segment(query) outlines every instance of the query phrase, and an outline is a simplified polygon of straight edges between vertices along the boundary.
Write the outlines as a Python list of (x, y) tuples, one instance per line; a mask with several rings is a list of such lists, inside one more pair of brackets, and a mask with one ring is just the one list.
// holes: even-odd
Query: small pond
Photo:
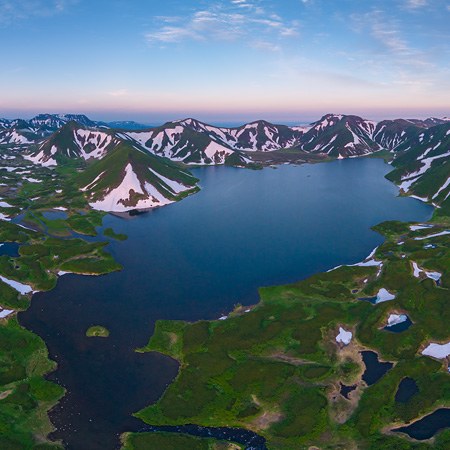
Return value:
[(389, 362), (379, 362), (378, 354), (372, 351), (362, 351), (361, 353), (366, 369), (362, 377), (363, 381), (365, 381), (368, 386), (370, 386), (374, 384), (378, 381), (393, 367), (393, 363)]
[(404, 433), (417, 440), (426, 440), (431, 438), (437, 434), (441, 429), (450, 428), (450, 409), (446, 408), (441, 408), (410, 425), (395, 429), (392, 431)]
[(397, 391), (395, 397), (395, 401), (401, 403), (407, 403), (415, 394), (419, 392), (419, 390), (416, 381), (413, 379), (408, 377), (404, 377), (400, 383)]

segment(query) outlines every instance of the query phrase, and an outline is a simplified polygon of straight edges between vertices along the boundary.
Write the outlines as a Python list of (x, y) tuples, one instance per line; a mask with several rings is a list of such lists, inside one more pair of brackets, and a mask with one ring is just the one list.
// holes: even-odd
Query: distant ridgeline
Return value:
[(450, 119), (405, 120), (401, 119), (373, 122), (356, 116), (327, 114), (318, 121), (306, 126), (275, 125), (261, 120), (235, 128), (216, 127), (191, 119), (169, 122), (159, 127), (143, 129), (143, 125), (132, 122), (96, 122), (83, 115), (59, 115), (41, 114), (28, 121), (0, 119), (0, 146), (5, 164), (13, 167), (30, 167), (53, 168), (59, 166), (76, 166), (78, 175), (73, 181), (84, 193), (92, 207), (99, 210), (120, 212), (165, 205), (196, 191), (196, 180), (185, 168), (196, 166), (225, 164), (242, 167), (258, 167), (262, 165), (289, 162), (297, 163), (362, 156), (377, 153), (393, 160), (394, 171), (389, 178), (400, 185), (403, 191), (426, 199), (434, 203), (447, 201), (450, 187), (448, 163), (450, 135)]

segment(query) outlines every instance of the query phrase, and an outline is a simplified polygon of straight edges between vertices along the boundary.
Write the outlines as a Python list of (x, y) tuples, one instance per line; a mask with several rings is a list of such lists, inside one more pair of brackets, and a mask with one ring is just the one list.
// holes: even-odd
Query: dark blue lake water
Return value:
[(362, 376), (362, 380), (365, 381), (368, 386), (372, 385), (379, 381), (393, 366), (393, 363), (389, 362), (383, 362), (379, 361), (378, 353), (371, 351), (362, 351), (361, 353), (366, 369)]
[[(258, 301), (257, 287), (292, 282), (340, 264), (362, 261), (383, 238), (369, 228), (385, 220), (423, 221), (431, 217), (432, 209), (418, 200), (397, 197), (398, 189), (383, 177), (391, 168), (378, 159), (351, 159), (329, 163), (253, 171), (225, 167), (197, 169), (193, 173), (201, 179), (201, 192), (180, 202), (127, 220), (112, 216), (105, 217), (104, 225), (130, 237), (126, 242), (111, 242), (110, 251), (124, 267), (124, 271), (101, 277), (62, 276), (53, 292), (35, 294), (29, 311), (20, 314), (20, 322), (41, 336), (47, 343), (51, 357), (58, 362), (58, 370), (49, 377), (67, 387), (68, 394), (50, 416), (58, 429), (53, 437), (62, 439), (73, 449), (111, 449), (118, 445), (117, 437), (120, 432), (139, 428), (129, 415), (158, 399), (178, 371), (177, 362), (158, 354), (137, 354), (132, 350), (146, 344), (158, 319), (214, 319), (231, 310), (236, 303), (251, 304)], [(110, 338), (85, 338), (86, 328), (97, 323), (110, 329)]]
[(392, 430), (395, 432), (407, 433), (411, 438), (418, 440), (426, 440), (431, 438), (437, 434), (440, 431), (446, 428), (450, 428), (450, 409), (446, 408), (441, 408), (413, 423), (411, 425), (395, 429)]
[(6, 255), (9, 256), (13, 257), (17, 257), (19, 256), (19, 252), (20, 244), (13, 242), (3, 242), (5, 243), (0, 243), (0, 256)]
[(401, 381), (398, 387), (395, 397), (395, 401), (402, 403), (407, 403), (415, 394), (419, 392), (419, 389), (415, 380), (408, 377), (404, 377)]

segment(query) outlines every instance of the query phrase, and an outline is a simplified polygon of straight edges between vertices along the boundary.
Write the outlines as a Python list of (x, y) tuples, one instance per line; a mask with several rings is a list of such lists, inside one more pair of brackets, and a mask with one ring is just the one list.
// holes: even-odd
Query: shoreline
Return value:
[[(87, 275), (85, 276), (94, 275), (99, 275), (101, 274), (91, 273), (73, 273), (76, 275)], [(116, 215), (114, 213), (111, 214)], [(56, 369), (57, 368), (53, 369), (56, 370)], [(296, 165), (295, 163), (294, 165)], [(395, 184), (394, 182), (393, 184)], [(365, 156), (364, 155), (364, 157), (365, 157)], [(327, 162), (328, 162), (328, 161), (327, 160)], [(307, 163), (308, 163), (308, 162), (307, 161)], [(302, 165), (303, 165), (303, 164), (302, 163)], [(152, 207), (152, 209), (153, 209), (153, 208)], [(431, 219), (430, 218), (430, 220), (431, 220)], [(317, 274), (316, 273), (316, 275), (317, 275)], [(32, 302), (32, 299), (31, 300)], [(258, 302), (258, 304), (259, 304), (259, 303)], [(256, 305), (255, 304), (255, 306), (256, 306)]]

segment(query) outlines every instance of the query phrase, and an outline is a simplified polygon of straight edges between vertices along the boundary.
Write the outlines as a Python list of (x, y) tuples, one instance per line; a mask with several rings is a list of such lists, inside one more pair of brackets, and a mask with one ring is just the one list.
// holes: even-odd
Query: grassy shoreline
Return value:
[[(97, 236), (96, 228), (101, 226), (105, 213), (91, 210), (78, 191), (70, 184), (71, 169), (67, 177), (63, 168), (57, 181), (48, 170), (36, 168), (36, 174), (43, 182), (25, 184), (17, 191), (6, 186), (1, 194), (13, 206), (4, 212), (14, 216), (24, 214), (20, 225), (2, 219), (0, 230), (0, 242), (10, 242), (19, 244), (18, 256), (12, 257), (6, 255), (0, 256), (0, 272), (4, 279), (0, 281), (0, 306), (11, 313), (0, 321), (0, 448), (11, 450), (37, 449), (42, 450), (63, 448), (61, 444), (49, 441), (48, 436), (54, 429), (48, 417), (48, 411), (55, 406), (64, 394), (64, 388), (47, 380), (45, 376), (56, 369), (56, 363), (49, 359), (45, 342), (38, 336), (20, 325), (15, 313), (28, 309), (34, 291), (48, 291), (55, 287), (59, 276), (67, 273), (100, 275), (121, 269), (121, 265), (117, 263), (106, 249), (108, 242), (88, 242), (72, 235), (76, 233), (82, 235)], [(53, 212), (66, 217), (52, 219), (46, 218), (47, 212)], [(17, 185), (18, 180), (11, 178), (12, 186)]]
[[(383, 263), (380, 275), (377, 267), (344, 266), (290, 285), (260, 288), (260, 302), (247, 313), (231, 313), (225, 321), (203, 321), (192, 323), (173, 321), (158, 321), (148, 345), (138, 351), (156, 351), (176, 359), (180, 364), (179, 374), (158, 402), (135, 414), (145, 422), (154, 425), (179, 425), (190, 423), (206, 426), (229, 426), (247, 428), (266, 437), (270, 449), (300, 449), (315, 446), (322, 448), (366, 448), (375, 450), (387, 448), (444, 449), (450, 445), (450, 430), (444, 430), (430, 441), (420, 442), (389, 431), (394, 427), (411, 423), (441, 407), (450, 407), (450, 380), (446, 362), (421, 355), (421, 350), (431, 342), (449, 342), (450, 336), (446, 324), (450, 318), (448, 303), (450, 256), (449, 234), (422, 240), (428, 235), (446, 231), (449, 219), (437, 210), (428, 223), (434, 228), (412, 231), (407, 223), (386, 221), (373, 229), (386, 237), (372, 258)], [(381, 360), (394, 361), (394, 367), (379, 381), (368, 388), (361, 379), (362, 367), (357, 356), (363, 348), (377, 351)], [(406, 406), (395, 403), (394, 398), (399, 382), (406, 376), (413, 376), (419, 385), (419, 391)], [(388, 315), (399, 311), (407, 312), (413, 323), (410, 329), (402, 333), (393, 333), (383, 330)], [(358, 297), (371, 297), (383, 286), (396, 294), (395, 300), (375, 305), (360, 301)], [(442, 273), (440, 285), (422, 275), (414, 278), (412, 263)], [(335, 391), (340, 382), (358, 385), (358, 397), (349, 402)], [(339, 325), (353, 331), (353, 342), (347, 347), (337, 347), (335, 340)], [(424, 248), (431, 242), (436, 248)], [(336, 417), (346, 417), (342, 423)]]
[[(312, 339), (323, 339), (326, 334), (330, 341), (338, 323), (337, 319), (318, 337), (317, 330), (311, 329), (311, 338), (307, 343), (313, 352), (297, 355), (298, 340), (282, 331), (277, 313), (287, 305), (287, 312), (297, 300), (298, 286), (265, 288), (261, 290), (261, 302), (247, 314), (243, 310), (237, 311), (222, 323), (204, 322), (194, 324), (159, 322), (149, 345), (140, 351), (159, 351), (173, 357), (183, 363), (179, 375), (157, 405), (161, 405), (169, 391), (180, 382), (186, 383), (182, 375), (193, 367), (192, 356), (199, 368), (210, 365), (229, 371), (226, 376), (233, 376), (228, 359), (245, 375), (247, 358), (251, 369), (266, 371), (269, 363), (268, 373), (275, 371), (279, 378), (287, 374), (295, 389), (292, 407), (302, 400), (321, 405), (330, 397), (326, 387), (337, 369), (342, 380), (355, 380), (362, 367), (355, 361), (339, 360), (331, 347), (325, 344), (316, 346)], [(91, 210), (76, 188), (70, 184), (73, 169), (59, 169), (62, 180), (56, 190), (54, 176), (49, 180), (47, 172), (43, 171), (43, 185), (26, 184), (14, 199), (8, 198), (15, 207), (33, 212), (23, 219), (35, 227), (36, 231), (24, 229), (9, 222), (2, 222), (0, 237), (4, 242), (20, 242), (19, 258), (0, 257), (0, 272), (11, 280), (28, 284), (35, 290), (51, 290), (56, 285), (58, 272), (99, 275), (122, 269), (105, 250), (108, 242), (88, 243), (80, 239), (67, 239), (74, 232), (95, 237), (105, 214)], [(46, 437), (52, 428), (47, 413), (64, 394), (58, 385), (45, 381), (44, 376), (57, 366), (49, 360), (44, 341), (18, 325), (17, 319), (13, 316), (7, 320), (0, 320), (0, 331), (5, 333), (0, 343), (13, 337), (25, 341), (34, 335), (35, 343), (33, 348), (40, 356), (37, 364), (34, 353), (19, 355), (15, 348), (0, 360), (0, 379), (12, 367), (17, 369), (16, 378), (5, 378), (8, 383), (0, 383), (0, 417), (4, 419), (0, 436), (0, 447), (5, 448), (60, 448), (58, 444), (50, 443)], [(232, 406), (220, 402), (219, 408), (230, 406), (230, 412), (223, 417), (213, 407), (206, 412), (212, 416), (207, 420), (202, 414), (183, 416), (183, 424), (188, 419), (201, 424), (247, 427), (271, 439), (270, 430), (284, 420), (292, 420), (278, 403), (260, 393), (241, 393)], [(321, 280), (319, 274), (311, 278), (319, 284), (319, 289), (310, 285), (304, 294), (308, 304), (302, 306), (305, 314), (320, 314), (321, 309), (339, 312), (339, 323), (344, 324), (359, 314), (372, 320), (371, 305), (361, 303), (345, 307), (330, 299), (330, 295), (342, 296), (342, 285), (346, 286), (351, 282), (332, 279)], [(222, 326), (226, 329), (225, 337), (234, 332), (234, 326), (227, 330), (227, 325), (247, 320), (254, 315), (258, 316), (267, 307), (274, 312), (261, 320), (262, 340), (249, 349), (234, 348), (226, 355), (217, 343), (213, 350), (218, 351), (212, 361), (204, 360), (207, 339), (204, 332), (220, 335)], [(28, 308), (31, 295), (20, 295), (7, 284), (0, 281), (1, 305), (18, 311)], [(170, 417), (156, 405), (137, 414), (146, 421), (155, 421), (161, 424), (180, 424), (178, 418)], [(201, 394), (210, 399), (210, 389), (230, 395), (230, 380), (214, 374)], [(364, 277), (374, 277), (376, 270), (372, 268), (342, 268), (343, 274), (359, 285)], [(67, 219), (45, 219), (43, 213), (61, 205), (67, 206)], [(342, 431), (343, 427), (334, 426), (330, 428), (341, 439), (336, 445), (352, 443), (352, 432)], [(319, 428), (325, 429), (330, 423), (320, 407), (314, 414), (320, 419)], [(297, 378), (311, 387), (306, 395), (294, 386)], [(320, 430), (303, 416), (301, 424), (312, 426), (311, 436), (316, 439)], [(126, 236), (105, 230), (104, 235), (113, 239), (124, 240)], [(400, 225), (396, 224), (392, 228), (380, 226), (384, 233), (396, 233)], [(359, 324), (354, 320), (350, 325), (363, 335), (368, 330), (358, 330)], [(219, 443), (211, 441), (206, 448), (222, 448)], [(166, 434), (157, 438), (162, 442), (174, 436)], [(242, 382), (236, 381), (233, 389), (239, 390)], [(279, 386), (269, 384), (265, 388), (278, 390)], [(276, 438), (275, 448), (285, 448)], [(272, 345), (277, 354), (266, 354)], [(368, 286), (360, 286), (368, 294), (372, 293)], [(375, 279), (371, 284), (372, 291), (378, 286)], [(28, 422), (28, 417), (38, 417), (33, 423)], [(439, 217), (440, 223), (444, 223), (445, 217)], [(142, 439), (129, 435), (128, 439)], [(44, 367), (37, 372), (35, 366)], [(284, 428), (293, 427), (292, 422)]]

